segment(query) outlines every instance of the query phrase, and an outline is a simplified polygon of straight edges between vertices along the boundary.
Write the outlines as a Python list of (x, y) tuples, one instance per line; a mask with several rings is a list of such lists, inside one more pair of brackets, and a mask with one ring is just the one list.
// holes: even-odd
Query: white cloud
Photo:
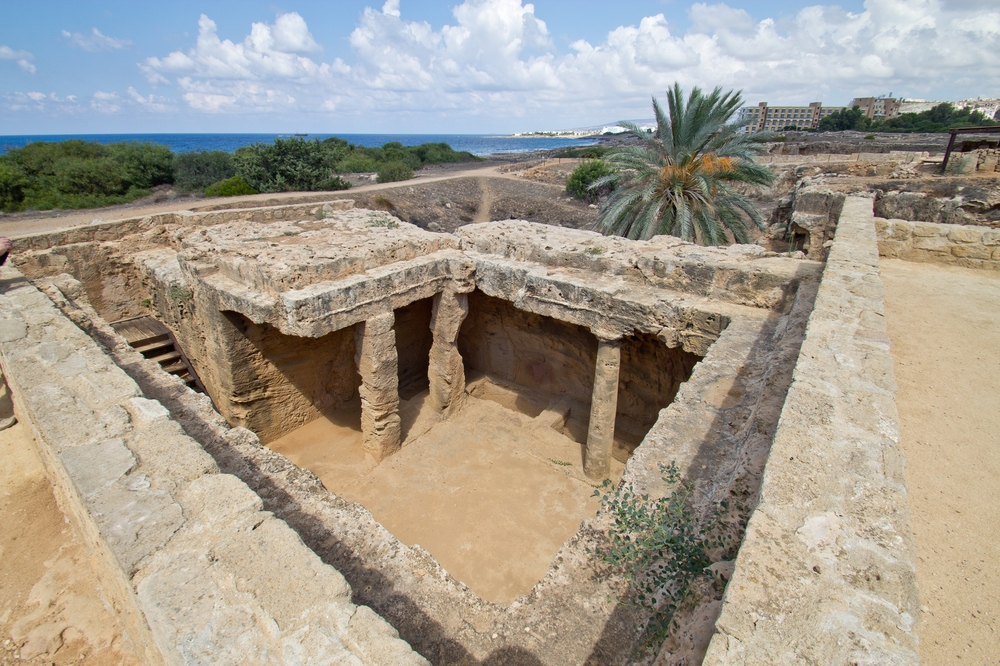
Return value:
[(16, 61), (19, 67), (24, 71), (32, 75), (37, 71), (35, 66), (31, 61), (35, 58), (31, 53), (23, 50), (15, 50), (5, 45), (0, 45), (0, 60), (11, 60)]
[(156, 96), (152, 93), (144, 97), (135, 88), (130, 86), (127, 90), (130, 99), (130, 103), (137, 105), (141, 108), (152, 112), (161, 113), (176, 111), (177, 107), (173, 104), (167, 98)]
[(833, 4), (808, 6), (792, 16), (758, 16), (724, 4), (695, 3), (688, 8), (692, 26), (682, 32), (661, 13), (608, 31), (601, 41), (575, 41), (561, 52), (535, 6), (518, 0), (466, 0), (453, 8), (453, 20), (440, 27), (406, 18), (406, 2), (386, 0), (380, 9), (365, 8), (349, 38), (353, 56), (348, 64), (338, 59), (325, 63), (308, 55), (322, 50), (298, 13), (281, 14), (273, 23), (254, 23), (242, 42), (219, 39), (214, 21), (202, 15), (196, 43), (189, 49), (147, 59), (140, 65), (152, 85), (174, 85), (190, 107), (204, 112), (311, 111), (325, 113), (414, 112), (467, 118), (520, 116), (548, 119), (557, 124), (570, 115), (598, 120), (649, 114), (649, 95), (661, 95), (670, 84), (744, 89), (747, 101), (845, 103), (852, 95), (894, 91), (898, 94), (943, 96), (963, 85), (991, 95), (1000, 85), (1000, 11), (994, 3), (977, 0), (867, 0), (861, 13), (848, 12)]
[(282, 86), (327, 85), (338, 75), (350, 70), (338, 59), (333, 64), (319, 63), (300, 53), (321, 50), (298, 13), (281, 14), (273, 24), (253, 23), (250, 34), (241, 42), (219, 39), (216, 23), (204, 14), (199, 18), (199, 33), (195, 46), (186, 52), (175, 51), (162, 58), (149, 57), (139, 66), (152, 84), (171, 83), (168, 77), (175, 76), (174, 83), (184, 92), (183, 97), (193, 109), (214, 112), (247, 110), (261, 112), (294, 105), (295, 97)]
[(130, 40), (114, 38), (104, 35), (95, 26), (89, 35), (85, 35), (80, 33), (72, 33), (66, 30), (61, 31), (62, 36), (69, 40), (70, 44), (89, 52), (118, 50), (133, 44)]
[(48, 94), (35, 91), (29, 92), (17, 92), (5, 93), (3, 97), (4, 101), (3, 106), (6, 110), (14, 112), (29, 112), (47, 115), (75, 113), (82, 110), (75, 95), (59, 96), (53, 92)]
[(97, 112), (105, 114), (115, 114), (121, 110), (122, 99), (118, 94), (114, 92), (96, 91), (91, 98), (90, 107)]

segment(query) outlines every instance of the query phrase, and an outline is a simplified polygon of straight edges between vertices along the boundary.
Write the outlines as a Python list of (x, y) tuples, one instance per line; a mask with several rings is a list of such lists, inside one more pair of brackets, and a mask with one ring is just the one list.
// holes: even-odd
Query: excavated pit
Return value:
[[(284, 402), (325, 402), (339, 407), (273, 440), (266, 437), (274, 428), (262, 426), (257, 433), (269, 448), (317, 475), (330, 492), (367, 508), (376, 520), (406, 544), (424, 547), (449, 573), (486, 600), (506, 605), (532, 589), (544, 576), (561, 545), (576, 532), (583, 520), (594, 518), (599, 504), (593, 493), (598, 482), (585, 477), (583, 469), (598, 341), (587, 328), (516, 309), (511, 303), (473, 291), (457, 344), (464, 364), (469, 396), (461, 408), (444, 420), (437, 419), (429, 398), (429, 358), (433, 340), (431, 324), (434, 299), (421, 299), (394, 311), (402, 448), (380, 464), (366, 454), (362, 440), (360, 397), (324, 396), (322, 387), (294, 379), (293, 368), (335, 367), (350, 375), (353, 359), (333, 359), (331, 334), (317, 341), (278, 335), (261, 352), (293, 385), (257, 408), (269, 414), (279, 413)], [(617, 483), (629, 456), (701, 357), (666, 345), (654, 336), (640, 334), (624, 339), (611, 479)], [(289, 390), (308, 386), (311, 393), (292, 399)], [(340, 354), (354, 356), (351, 345), (340, 345)]]
[[(174, 332), (225, 422), (151, 369), (117, 360), (150, 397), (160, 400), (225, 471), (241, 477), (321, 558), (348, 578), (356, 602), (370, 606), (432, 663), (610, 664), (628, 661), (645, 619), (641, 611), (614, 601), (627, 590), (589, 556), (605, 524), (592, 494), (601, 479), (584, 474), (594, 413), (610, 428), (607, 477), (649, 494), (663, 493), (661, 465), (676, 462), (695, 489), (699, 510), (735, 497), (732, 527), (738, 539), (755, 494), (818, 281), (819, 264), (764, 256), (754, 247), (738, 252), (697, 248), (668, 238), (642, 244), (518, 221), (472, 225), (455, 235), (430, 233), (371, 210), (325, 211), (320, 221), (276, 212), (263, 222), (243, 211), (232, 219), (150, 223), (150, 229), (114, 240), (56, 243), (22, 255), (19, 267), (36, 280), (69, 272), (46, 283), (78, 308), (72, 315), (107, 347), (113, 336), (100, 322), (151, 311)], [(617, 360), (616, 404), (595, 409), (595, 369), (610, 348)], [(109, 260), (96, 266), (83, 259), (97, 250)]]

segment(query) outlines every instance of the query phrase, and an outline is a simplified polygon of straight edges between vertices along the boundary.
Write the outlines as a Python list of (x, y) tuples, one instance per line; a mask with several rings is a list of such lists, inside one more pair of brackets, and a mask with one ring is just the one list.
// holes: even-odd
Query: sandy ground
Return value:
[(101, 588), (91, 564), (89, 551), (59, 509), (27, 426), (19, 423), (0, 433), (0, 514), (3, 518), (0, 536), (0, 664), (83, 664), (102, 666), (139, 664), (138, 660), (120, 650), (120, 636), (115, 617), (102, 600)]
[[(358, 431), (360, 418), (319, 419), (267, 445), (318, 475), (328, 489), (348, 500), (359, 502), (373, 513), (374, 518), (406, 544), (418, 544), (433, 555), (448, 572), (485, 599), (505, 605), (529, 591), (544, 576), (562, 543), (576, 533), (583, 519), (595, 516), (598, 505), (593, 486), (582, 475), (582, 446), (549, 427), (535, 425), (530, 417), (490, 401), (470, 397), (466, 407), (447, 421), (423, 427), (416, 413), (426, 392), (400, 407), (404, 430), (410, 433), (401, 450), (375, 468), (365, 458)], [(612, 475), (617, 482), (623, 470), (622, 462), (613, 461)]]
[(1000, 274), (953, 267), (882, 260), (881, 272), (886, 291), (886, 313), (897, 382), (902, 446), (907, 458), (907, 479), (917, 557), (917, 572), (922, 608), (919, 632), (924, 665), (966, 664), (995, 666), (1000, 663)]

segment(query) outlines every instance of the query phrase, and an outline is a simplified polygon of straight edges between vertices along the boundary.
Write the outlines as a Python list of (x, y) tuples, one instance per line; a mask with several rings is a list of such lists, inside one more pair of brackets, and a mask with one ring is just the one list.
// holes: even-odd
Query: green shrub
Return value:
[(610, 566), (630, 584), (630, 590), (620, 602), (645, 609), (651, 616), (646, 629), (646, 645), (659, 645), (670, 633), (677, 611), (694, 601), (697, 580), (713, 577), (708, 568), (713, 563), (709, 552), (721, 553), (724, 558), (733, 557), (735, 549), (732, 539), (723, 536), (719, 518), (724, 504), (701, 521), (692, 510), (693, 487), (683, 480), (675, 463), (660, 468), (666, 475), (663, 479), (672, 489), (670, 496), (659, 499), (636, 494), (624, 487), (610, 491), (610, 481), (604, 481), (605, 493), (595, 489), (594, 496), (601, 496), (602, 509), (610, 515), (611, 521), (606, 540), (595, 549), (588, 551)]
[(555, 154), (556, 157), (592, 159), (598, 159), (604, 156), (610, 150), (607, 146), (596, 145), (567, 149)]
[(869, 134), (864, 137), (865, 140), (873, 140), (876, 138), (875, 135)]
[(84, 208), (124, 203), (148, 194), (151, 187), (172, 182), (172, 155), (169, 149), (157, 144), (131, 142), (106, 145), (78, 140), (61, 142), (35, 142), (0, 156), (0, 208), (6, 211), (29, 209)]
[(307, 141), (298, 137), (289, 139), (276, 139), (273, 144), (259, 143), (237, 149), (233, 156), (236, 174), (252, 187), (262, 192), (301, 191), (319, 191), (333, 175), (335, 163), (341, 157), (336, 145), (318, 141)]
[(566, 191), (576, 198), (595, 202), (601, 193), (593, 189), (589, 186), (598, 179), (611, 173), (606, 163), (601, 160), (588, 160), (580, 163), (566, 180)]
[(378, 172), (377, 179), (378, 183), (396, 182), (410, 179), (414, 177), (413, 169), (408, 165), (401, 161), (391, 161), (382, 165)]
[(236, 173), (232, 155), (224, 151), (208, 151), (201, 150), (197, 151), (179, 154), (174, 157), (173, 162), (174, 185), (178, 191), (183, 192), (203, 191), (210, 185), (233, 177)]
[(239, 176), (235, 176), (226, 180), (215, 183), (209, 186), (205, 190), (206, 196), (216, 197), (223, 196), (235, 196), (255, 194), (260, 192), (249, 185)]
[(334, 191), (350, 189), (352, 185), (351, 182), (343, 179), (338, 176), (331, 176), (324, 180), (318, 181), (316, 189), (318, 191)]
[(381, 164), (371, 156), (360, 151), (356, 151), (349, 154), (343, 159), (336, 164), (335, 170), (339, 173), (366, 173), (377, 172)]

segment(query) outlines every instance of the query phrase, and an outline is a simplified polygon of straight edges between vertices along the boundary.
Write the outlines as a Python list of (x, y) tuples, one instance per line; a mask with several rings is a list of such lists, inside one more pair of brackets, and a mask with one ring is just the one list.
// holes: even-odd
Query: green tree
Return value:
[(739, 243), (750, 242), (748, 224), (765, 228), (759, 209), (737, 187), (770, 185), (774, 180), (774, 173), (754, 161), (754, 156), (766, 150), (762, 142), (769, 136), (762, 132), (746, 133), (744, 125), (730, 122), (742, 103), (741, 94), (731, 91), (724, 94), (719, 86), (706, 96), (697, 86), (685, 102), (680, 86), (676, 84), (667, 93), (667, 113), (652, 99), (657, 124), (654, 132), (648, 133), (631, 123), (620, 123), (640, 142), (614, 151), (604, 158), (614, 172), (593, 182), (592, 189), (614, 183), (615, 189), (600, 208), (598, 227), (604, 233), (635, 239), (648, 239), (655, 235), (668, 234), (705, 245), (725, 244), (727, 229)]
[(834, 112), (824, 117), (820, 120), (819, 127), (819, 131), (841, 131), (861, 129), (868, 129), (872, 122), (866, 116), (859, 106), (855, 106), (851, 109), (845, 108)]
[(611, 171), (605, 162), (599, 159), (589, 159), (581, 162), (573, 171), (567, 179), (566, 186), (566, 191), (574, 197), (588, 201), (596, 201), (601, 194), (606, 194), (610, 186), (600, 189), (591, 189), (590, 185), (598, 179), (609, 175)]
[(232, 178), (235, 173), (232, 154), (224, 151), (208, 151), (201, 150), (176, 155), (173, 162), (174, 182), (176, 189), (181, 192), (201, 191), (212, 184)]

